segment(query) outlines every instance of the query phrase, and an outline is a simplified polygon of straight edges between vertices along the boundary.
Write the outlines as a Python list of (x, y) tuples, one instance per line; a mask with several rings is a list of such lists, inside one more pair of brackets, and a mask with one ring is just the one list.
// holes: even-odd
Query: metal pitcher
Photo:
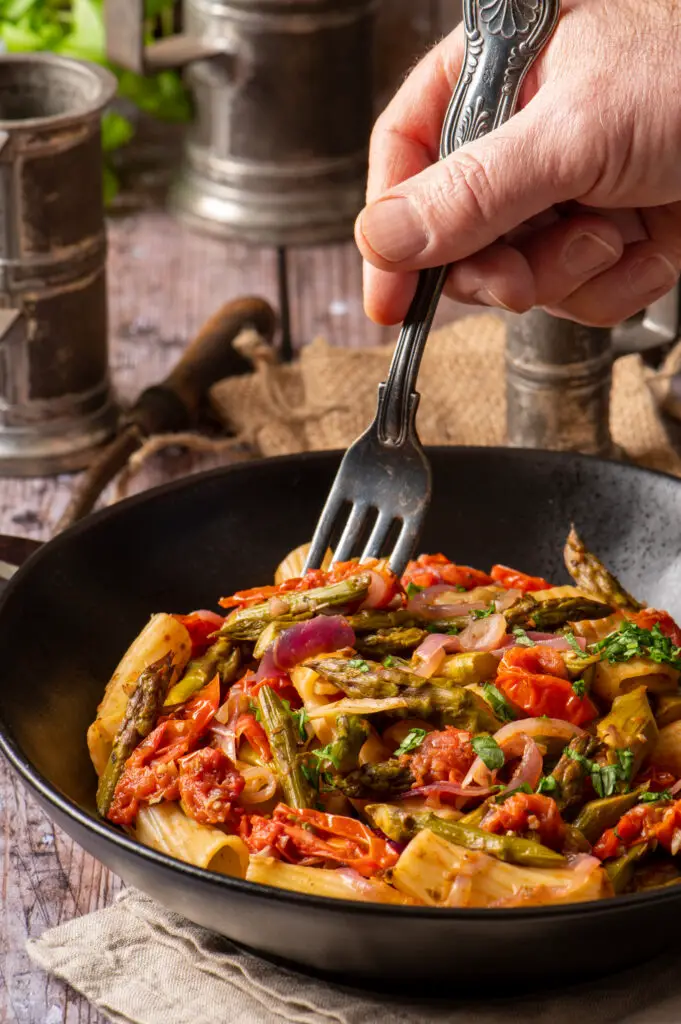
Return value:
[(138, 72), (184, 67), (192, 89), (196, 111), (185, 149), (184, 165), (169, 201), (176, 212), (197, 227), (216, 236), (275, 246), (324, 243), (352, 237), (353, 223), (364, 203), (368, 144), (373, 116), (373, 31), (377, 0), (184, 0), (182, 11), (183, 33), (143, 46), (144, 0), (107, 0), (105, 7), (108, 56), (112, 62)]
[(110, 393), (107, 350), (106, 241), (102, 191), (101, 112), (116, 90), (115, 77), (98, 67), (47, 53), (3, 55), (0, 59), (0, 475), (39, 475), (79, 469), (88, 464), (94, 448), (107, 439), (116, 424), (116, 412)]

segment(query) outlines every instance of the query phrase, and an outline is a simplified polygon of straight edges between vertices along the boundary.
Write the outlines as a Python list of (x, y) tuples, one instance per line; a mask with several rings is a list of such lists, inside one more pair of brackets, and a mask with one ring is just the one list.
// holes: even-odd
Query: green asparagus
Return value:
[(635, 805), (638, 799), (638, 792), (630, 792), (587, 802), (581, 809), (574, 824), (591, 844), (595, 844), (598, 839), (606, 829), (614, 827), (622, 816)]
[(366, 764), (344, 776), (334, 777), (334, 786), (350, 799), (365, 799), (388, 800), (405, 792), (412, 788), (415, 782), (409, 763), (410, 758), (406, 757), (372, 764)]
[(542, 600), (540, 595), (536, 597), (529, 593), (519, 598), (504, 614), (509, 627), (514, 628), (545, 630), (553, 630), (572, 622), (586, 619), (591, 620), (604, 618), (613, 613), (611, 607), (597, 600), (579, 596), (572, 596), (546, 599)]
[(359, 652), (370, 657), (384, 657), (392, 654), (397, 651), (411, 651), (418, 647), (428, 634), (423, 630), (413, 627), (396, 627), (387, 629), (381, 629), (376, 632), (357, 637), (356, 647)]
[(625, 891), (631, 882), (638, 862), (649, 852), (650, 843), (644, 842), (631, 847), (623, 856), (604, 862), (605, 870), (613, 887), (614, 893), (618, 895)]
[(347, 621), (356, 634), (371, 633), (403, 627), (409, 628), (415, 625), (415, 617), (404, 609), (398, 609), (390, 611), (384, 610), (366, 609), (345, 617)]
[(616, 698), (609, 713), (597, 725), (597, 735), (605, 745), (614, 751), (628, 749), (633, 753), (630, 777), (635, 776), (647, 756), (652, 752), (658, 737), (658, 728), (647, 695), (646, 688), (642, 686)]
[(271, 748), (274, 769), (284, 794), (285, 801), (289, 806), (299, 809), (303, 809), (314, 806), (314, 798), (312, 790), (301, 769), (298, 758), (298, 744), (295, 723), (276, 692), (268, 686), (262, 686), (258, 695), (263, 725)]
[(222, 686), (234, 681), (238, 674), (241, 662), (240, 653), (228, 638), (221, 638), (207, 650), (203, 656), (189, 663), (182, 678), (173, 686), (167, 695), (164, 703), (165, 707), (183, 704), (206, 685), (219, 673)]
[(564, 810), (581, 802), (583, 798), (585, 781), (591, 772), (587, 761), (602, 749), (600, 742), (589, 734), (572, 739), (561, 756), (551, 775), (557, 786), (552, 794), (560, 809)]
[(353, 715), (340, 715), (336, 720), (336, 735), (333, 741), (325, 747), (311, 753), (321, 761), (329, 762), (339, 772), (345, 774), (351, 772), (357, 767), (360, 751), (370, 734), (370, 727), (363, 718)]
[(264, 603), (234, 610), (221, 628), (220, 634), (236, 641), (256, 641), (267, 625), (274, 621), (279, 621), (284, 625), (290, 625), (310, 618), (324, 609), (360, 602), (367, 594), (371, 580), (369, 573), (359, 573), (339, 582), (327, 586), (306, 591), (284, 593)]
[(139, 676), (134, 689), (128, 700), (124, 717), (114, 740), (113, 747), (106, 766), (99, 780), (96, 798), (97, 807), (101, 816), (105, 817), (110, 809), (117, 783), (122, 775), (125, 763), (136, 747), (153, 729), (163, 704), (163, 700), (172, 675), (172, 654), (168, 655), (146, 668)]
[(506, 862), (536, 867), (555, 867), (565, 864), (565, 857), (535, 841), (504, 835), (498, 835), (426, 812), (410, 812), (387, 804), (367, 805), (364, 812), (373, 825), (394, 841), (405, 842), (422, 830), (426, 828), (442, 838), (458, 846), (488, 854)]
[(576, 584), (583, 590), (614, 608), (623, 608), (635, 611), (645, 607), (627, 592), (614, 575), (610, 573), (598, 558), (588, 550), (573, 525), (568, 536), (564, 551), (565, 565)]

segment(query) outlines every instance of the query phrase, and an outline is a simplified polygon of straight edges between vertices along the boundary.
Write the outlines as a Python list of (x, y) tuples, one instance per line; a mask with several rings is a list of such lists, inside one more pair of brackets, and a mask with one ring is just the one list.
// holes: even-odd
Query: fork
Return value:
[[(353, 443), (344, 456), (317, 525), (304, 570), (320, 568), (345, 504), (351, 507), (333, 556), (333, 562), (345, 561), (357, 554), (367, 530), (371, 531), (359, 559), (380, 558), (390, 534), (399, 531), (387, 562), (394, 573), (401, 576), (416, 546), (432, 494), (432, 476), (429, 462), (418, 436), (415, 421), (420, 396), (415, 389), (423, 352), (449, 270), (446, 266), (420, 272), (416, 293), (402, 326), (386, 381), (379, 385), (376, 417), (368, 430)], [(439, 156), (442, 160), (466, 143), (482, 137), (508, 120), (514, 114), (523, 78), (554, 31), (560, 12), (560, 0), (464, 0), (465, 55), (462, 70), (443, 124)]]

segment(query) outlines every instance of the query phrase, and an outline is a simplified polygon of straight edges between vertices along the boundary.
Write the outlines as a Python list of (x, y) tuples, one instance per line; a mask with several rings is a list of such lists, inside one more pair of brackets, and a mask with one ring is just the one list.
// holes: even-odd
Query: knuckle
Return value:
[(487, 169), (473, 153), (461, 150), (453, 156), (442, 162), (442, 176), (434, 199), (438, 206), (450, 212), (455, 209), (459, 218), (473, 226), (491, 217), (495, 208), (494, 193)]

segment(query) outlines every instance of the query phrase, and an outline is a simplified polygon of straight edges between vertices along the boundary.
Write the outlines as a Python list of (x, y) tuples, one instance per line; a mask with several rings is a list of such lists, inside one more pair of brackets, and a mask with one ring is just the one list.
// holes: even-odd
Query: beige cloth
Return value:
[[(112, 907), (64, 924), (28, 943), (28, 953), (39, 966), (65, 980), (117, 1024), (367, 1024), (569, 1024), (586, 1019), (591, 1024), (671, 1024), (681, 1019), (681, 989), (680, 954), (668, 954), (654, 963), (586, 985), (570, 985), (564, 992), (509, 999), (501, 989), (496, 1000), (474, 1003), (453, 993), (447, 1002), (419, 1002), (343, 989), (268, 964), (178, 917), (136, 891), (127, 890)], [(490, 990), (494, 991), (494, 949), (490, 949)]]

